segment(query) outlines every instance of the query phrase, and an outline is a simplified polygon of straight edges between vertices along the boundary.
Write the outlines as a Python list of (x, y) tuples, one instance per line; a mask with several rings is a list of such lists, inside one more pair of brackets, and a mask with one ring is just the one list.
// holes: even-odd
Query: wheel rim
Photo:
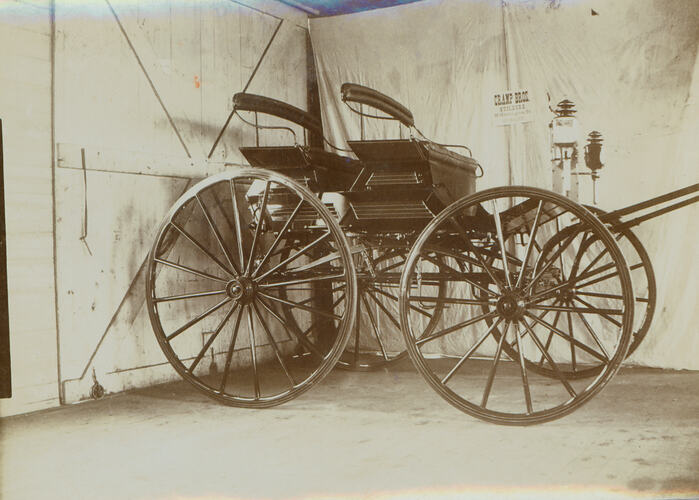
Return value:
[[(234, 406), (263, 407), (279, 404), (299, 395), (323, 378), (332, 368), (341, 354), (353, 324), (356, 305), (356, 279), (347, 241), (329, 210), (307, 189), (286, 177), (259, 169), (234, 169), (199, 182), (178, 200), (162, 222), (149, 256), (147, 283), (147, 305), (155, 335), (168, 360), (183, 378), (210, 397)], [(330, 314), (319, 305), (318, 283), (329, 284), (336, 307)], [(296, 322), (289, 322), (281, 312), (282, 307), (291, 308)], [(299, 330), (319, 322), (325, 323), (322, 334), (315, 329)], [(294, 249), (281, 256), (293, 241)]]
[[(585, 209), (570, 200), (550, 192), (533, 188), (510, 187), (483, 191), (450, 205), (429, 224), (418, 238), (408, 257), (401, 280), (401, 325), (411, 359), (430, 385), (444, 398), (459, 409), (482, 419), (502, 424), (528, 425), (558, 418), (574, 410), (603, 388), (616, 372), (628, 349), (633, 323), (633, 292), (628, 268), (614, 239), (607, 229)], [(414, 291), (417, 278), (436, 271), (421, 257), (428, 247), (448, 247), (467, 268), (465, 273), (454, 266), (445, 275), (455, 286), (444, 300), (457, 306), (460, 314), (445, 315), (437, 330), (426, 336), (408, 310), (416, 298)], [(565, 373), (591, 363), (599, 369), (594, 379), (572, 380)], [(590, 250), (584, 250), (578, 274), (567, 274), (579, 248), (586, 245)], [(595, 283), (607, 264), (615, 276)], [(560, 240), (548, 256), (545, 250), (546, 241)], [(532, 365), (551, 371), (555, 377), (543, 376)], [(609, 256), (609, 262), (594, 261), (598, 252)], [(555, 238), (567, 232), (569, 237)], [(580, 290), (587, 294), (583, 300)]]

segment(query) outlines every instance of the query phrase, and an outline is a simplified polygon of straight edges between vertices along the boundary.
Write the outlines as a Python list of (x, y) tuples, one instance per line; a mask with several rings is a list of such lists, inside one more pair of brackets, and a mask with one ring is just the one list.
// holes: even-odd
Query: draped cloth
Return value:
[[(603, 132), (606, 157), (597, 188), (598, 206), (606, 211), (626, 206), (697, 182), (699, 162), (696, 143), (699, 133), (699, 74), (697, 64), (699, 5), (695, 0), (615, 0), (527, 0), (487, 1), (425, 0), (418, 3), (348, 15), (309, 20), (311, 39), (315, 56), (325, 134), (335, 144), (344, 148), (347, 140), (360, 138), (360, 121), (340, 100), (340, 85), (347, 81), (372, 87), (402, 103), (413, 112), (417, 127), (428, 137), (440, 143), (468, 145), (485, 170), (477, 189), (521, 183), (551, 189), (551, 157), (548, 125), (553, 116), (549, 108), (566, 97), (576, 104), (581, 131), (579, 150), (584, 146), (585, 135), (594, 129)], [(695, 205), (644, 223), (634, 230), (650, 254), (658, 281), (658, 301), (653, 324), (645, 341), (628, 362), (657, 367), (699, 369), (699, 311), (696, 292), (699, 206)], [(533, 111), (531, 122), (499, 126), (493, 120), (494, 93), (527, 88)], [(398, 138), (398, 125), (380, 120), (365, 120), (367, 138)], [(590, 179), (580, 176), (581, 203), (591, 202)]]

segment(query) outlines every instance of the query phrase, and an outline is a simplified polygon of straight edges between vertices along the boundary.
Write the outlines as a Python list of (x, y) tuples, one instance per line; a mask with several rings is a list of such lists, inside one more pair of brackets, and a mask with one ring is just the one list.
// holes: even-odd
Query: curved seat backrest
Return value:
[(297, 124), (312, 132), (316, 133), (322, 136), (322, 125), (320, 121), (309, 113), (287, 103), (263, 96), (245, 93), (238, 93), (234, 95), (233, 100), (236, 110), (256, 112), (275, 116)]
[(367, 105), (375, 108), (387, 114), (408, 127), (414, 126), (414, 118), (410, 110), (395, 100), (373, 89), (358, 84), (350, 83), (344, 83), (341, 87), (341, 94), (343, 102), (354, 102)]

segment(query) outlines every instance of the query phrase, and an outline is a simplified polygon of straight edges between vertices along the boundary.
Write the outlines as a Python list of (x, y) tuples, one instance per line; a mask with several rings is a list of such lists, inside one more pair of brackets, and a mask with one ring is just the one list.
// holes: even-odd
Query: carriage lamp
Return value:
[(554, 112), (555, 116), (549, 125), (551, 138), (552, 184), (553, 190), (575, 200), (578, 199), (577, 163), (578, 155), (577, 148), (578, 126), (575, 105), (572, 101), (565, 99), (559, 102)]
[(596, 181), (599, 177), (599, 171), (604, 165), (601, 160), (602, 146), (603, 138), (601, 133), (593, 129), (588, 135), (587, 142), (584, 154), (586, 166), (589, 169), (592, 180), (593, 204), (596, 204)]

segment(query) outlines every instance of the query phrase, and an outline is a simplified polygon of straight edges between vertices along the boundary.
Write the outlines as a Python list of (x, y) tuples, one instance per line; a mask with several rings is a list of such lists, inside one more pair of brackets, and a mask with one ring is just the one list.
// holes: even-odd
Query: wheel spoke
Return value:
[(609, 252), (609, 250), (605, 245), (605, 247), (587, 266), (580, 272), (580, 276), (582, 276), (586, 274), (597, 262)]
[(452, 377), (463, 364), (480, 346), (497, 326), (503, 319), (499, 317), (487, 330), (480, 338), (459, 360), (456, 364), (450, 371), (441, 381), (441, 383), (446, 385)]
[[(383, 290), (373, 287), (371, 287), (371, 290), (395, 301), (398, 302), (398, 297), (387, 292)], [(418, 312), (431, 319), (433, 318), (433, 315), (427, 311), (416, 306), (410, 303), (410, 308)]]
[(613, 262), (606, 264), (602, 266), (578, 275), (573, 282), (576, 283), (600, 274), (610, 269), (613, 269), (617, 265)]
[(572, 298), (577, 301), (586, 306), (586, 308), (577, 308), (571, 305), (570, 311), (580, 313), (586, 313), (595, 314), (600, 316), (616, 326), (621, 328), (622, 323), (608, 316), (609, 314), (618, 315), (622, 315), (625, 313), (619, 309), (606, 309), (596, 308), (592, 305), (586, 301), (575, 296)]
[(368, 316), (375, 336), (378, 342), (383, 358), (388, 362), (389, 358), (386, 352), (385, 347), (379, 333), (374, 316), (371, 310), (371, 307), (366, 298), (362, 293), (361, 298), (366, 310)]
[(195, 196), (208, 224), (218, 243), (218, 244), (231, 267), (239, 276), (240, 272), (235, 265), (231, 256), (229, 250), (225, 244), (221, 235), (218, 229), (215, 225), (212, 218), (210, 213), (203, 202), (198, 194)]
[(509, 272), (509, 268), (506, 249), (505, 248), (505, 243), (503, 235), (502, 227), (499, 210), (498, 209), (496, 200), (492, 200), (493, 213), (496, 229), (499, 244), (502, 256), (503, 266), (505, 274), (506, 282), (509, 288), (513, 287), (512, 286), (511, 277)]
[(155, 303), (157, 303), (194, 298), (204, 297), (225, 294), (227, 290), (222, 290), (207, 291), (199, 292), (195, 292), (187, 294), (177, 295), (162, 297), (154, 297), (153, 299)]
[(340, 273), (342, 274), (337, 274), (325, 276), (319, 276), (308, 278), (297, 279), (278, 282), (265, 283), (258, 286), (261, 288), (269, 288), (285, 286), (283, 287), (299, 284), (318, 282), (325, 281), (336, 280), (344, 278), (344, 273)]
[(307, 306), (303, 305), (299, 303), (287, 300), (269, 295), (259, 291), (259, 295), (264, 297), (270, 300), (285, 304), (292, 307), (297, 308), (311, 312), (316, 314), (334, 319), (341, 320), (343, 316), (339, 316), (320, 309)]
[(262, 203), (259, 212), (257, 225), (256, 226), (252, 244), (248, 261), (245, 267), (245, 272), (246, 276), (249, 276), (252, 268), (262, 226), (270, 191), (270, 182), (266, 180)]
[[(328, 321), (324, 320), (318, 319), (317, 320), (312, 322), (310, 326), (305, 330), (302, 333), (302, 335), (307, 336), (318, 324), (319, 323), (325, 323)], [(342, 294), (329, 308), (329, 309), (333, 309), (341, 302), (345, 299), (345, 294)], [(356, 321), (355, 324), (357, 323)]]
[(204, 272), (203, 271), (199, 271), (189, 267), (162, 259), (154, 258), (154, 261), (167, 266), (195, 275), (215, 281), (223, 283), (228, 283), (229, 280), (223, 279)]
[(477, 260), (485, 271), (500, 290), (504, 289), (503, 284), (495, 276), (493, 271), (487, 263), (485, 262), (480, 253), (472, 243), (470, 239), (461, 226), (452, 216), (450, 221), (457, 231), (471, 253), (475, 254)]
[(256, 345), (252, 313), (250, 305), (249, 307), (248, 305), (247, 310), (249, 337), (252, 364), (254, 380), (254, 389), (255, 399), (260, 399), (260, 388), (256, 354)]
[(275, 312), (273, 310), (264, 300), (259, 300), (260, 303), (266, 311), (279, 322), (285, 330), (289, 332), (305, 347), (313, 354), (317, 356), (319, 359), (323, 359), (323, 356), (320, 352), (308, 339), (304, 334), (300, 332), (292, 325), (290, 325)]
[(326, 232), (315, 240), (304, 247), (295, 254), (289, 257), (281, 262), (258, 277), (255, 278), (255, 281), (260, 281), (274, 272), (292, 262), (305, 254), (314, 247), (321, 243), (324, 239), (331, 235), (330, 231)]
[[(332, 295), (343, 289), (347, 285), (343, 284), (335, 287), (328, 291), (329, 294)], [(317, 300), (317, 296), (312, 296), (310, 297), (305, 299), (297, 303), (300, 304), (306, 304), (315, 300)], [(339, 304), (339, 299), (333, 306), (334, 307), (338, 302)], [(307, 289), (307, 291), (311, 291), (314, 289), (310, 288), (312, 289)], [(344, 298), (344, 294), (343, 293), (342, 298)], [(269, 291), (273, 291), (275, 289), (273, 289)]]
[(545, 321), (525, 311), (525, 315), (526, 315), (537, 323), (542, 325), (550, 331), (558, 335), (568, 341), (574, 343), (577, 347), (591, 355), (605, 362), (609, 362), (609, 358), (603, 355), (564, 332)]
[(525, 255), (523, 260), (521, 269), (516, 283), (516, 287), (520, 286), (526, 270), (527, 265), (531, 252), (532, 247), (532, 243), (535, 242), (536, 235), (538, 231), (540, 215), (543, 204), (543, 200), (539, 200), (535, 217), (529, 237), (529, 240), (525, 251)]
[(464, 299), (460, 298), (444, 297), (422, 296), (417, 296), (411, 295), (410, 298), (411, 301), (420, 302), (434, 302), (446, 304), (478, 305), (494, 305), (494, 301), (484, 300)]
[(434, 340), (448, 334), (459, 330), (476, 323), (500, 314), (496, 311), (492, 311), (480, 315), (439, 331), (428, 336), (417, 340), (416, 345), (421, 345)]
[(612, 273), (610, 273), (594, 280), (581, 284), (580, 284), (575, 287), (579, 289), (581, 288), (585, 288), (609, 279), (611, 278), (618, 277), (619, 273), (616, 271)]
[(385, 273), (403, 265), (405, 262), (405, 256), (402, 254), (397, 254), (391, 258), (401, 258), (400, 262), (395, 262), (381, 269), (379, 272), (381, 274)]
[(577, 394), (573, 388), (563, 375), (555, 362), (541, 343), (538, 337), (525, 319), (521, 321), (527, 330), (531, 339), (533, 340), (536, 346), (549, 363), (556, 375), (568, 392), (573, 397), (577, 397)]
[(531, 414), (533, 410), (526, 366), (522, 347), (521, 342), (521, 336), (518, 330), (518, 324), (515, 324), (515, 337), (519, 353), (520, 369), (525, 399), (527, 410), (527, 414)]
[[(623, 296), (619, 294), (615, 294), (596, 292), (581, 292), (576, 290), (576, 295), (588, 296), (590, 297), (605, 298), (612, 299), (623, 300)], [(649, 300), (646, 298), (635, 297), (635, 300), (641, 302), (646, 302)]]
[(296, 206), (290, 216), (288, 220), (287, 220), (275, 239), (275, 240), (250, 276), (255, 277), (260, 270), (266, 263), (276, 249), (279, 244), (283, 238), (284, 235), (295, 219), (301, 208), (305, 200), (301, 199)]
[(186, 323), (181, 327), (174, 332), (167, 336), (165, 340), (170, 341), (186, 330), (206, 317), (220, 308), (231, 300), (228, 296), (226, 298), (217, 304), (211, 307)]
[[(578, 277), (575, 281), (570, 283), (575, 283), (578, 281), (589, 278), (609, 269), (616, 266), (614, 264), (608, 264), (600, 268), (583, 276)], [(578, 288), (586, 287), (600, 282), (619, 275), (618, 271), (605, 275), (597, 279), (583, 284), (577, 285)], [(643, 266), (642, 262), (629, 267), (629, 271), (633, 271)]]
[(234, 351), (242, 317), (244, 312), (245, 307), (241, 306), (238, 311), (231, 341), (227, 352), (226, 361), (219, 390), (220, 393), (224, 393), (226, 382), (229, 374), (232, 357)]
[(173, 227), (189, 241), (198, 249), (207, 256), (214, 262), (223, 270), (228, 274), (232, 276), (237, 276), (237, 273), (234, 272), (224, 264), (209, 251), (205, 248), (188, 233), (184, 229), (174, 222), (170, 222), (170, 225)]
[(617, 270), (615, 272), (607, 274), (595, 280), (590, 281), (583, 284), (578, 284), (578, 282), (597, 274), (597, 272), (583, 276), (578, 276), (565, 281), (551, 288), (542, 291), (530, 297), (530, 302), (536, 300), (545, 299), (553, 293), (562, 289), (574, 287), (577, 289), (584, 288), (619, 275)]
[(229, 184), (231, 195), (231, 200), (234, 214), (235, 222), (235, 227), (237, 242), (239, 261), (241, 268), (245, 267), (244, 266), (244, 255), (242, 235), (241, 221), (241, 217), (237, 201), (236, 190), (236, 186), (235, 179), (230, 179)]
[(482, 401), (480, 406), (485, 409), (487, 403), (494, 379), (496, 373), (496, 369), (502, 352), (502, 347), (509, 329), (511, 322), (507, 320), (504, 327), (503, 332), (499, 340), (498, 345), (496, 352), (495, 358), (491, 367), (486, 384), (483, 395)]
[(215, 330), (210, 336), (208, 340), (202, 348), (188, 369), (189, 372), (192, 373), (207, 351), (219, 334), (235, 310), (239, 307), (240, 303), (235, 303), (224, 317)]
[(568, 247), (574, 240), (579, 233), (579, 232), (573, 232), (559, 247), (554, 253), (549, 260), (524, 288), (523, 291), (528, 291), (534, 284), (538, 282), (543, 275), (553, 264), (556, 260)]
[(281, 353), (276, 342), (273, 337), (266, 323), (262, 317), (255, 302), (252, 303), (252, 308), (259, 322), (262, 326), (271, 345), (272, 345), (273, 349), (281, 367), (291, 384), (291, 388), (295, 387), (296, 383), (289, 371), (284, 361)]
[[(603, 317), (606, 315), (618, 315), (620, 316), (624, 314), (623, 310), (619, 309), (597, 308), (585, 302), (581, 299), (576, 299), (587, 306), (584, 308), (572, 306), (569, 307), (548, 305), (534, 304), (528, 306), (529, 309), (555, 311), (563, 311), (583, 313), (597, 314)], [(620, 323), (616, 322), (616, 326), (620, 326)]]
[(211, 194), (219, 210), (232, 234), (234, 233), (234, 226), (231, 222), (228, 212), (225, 210), (219, 197), (216, 190), (211, 190)]
[(384, 313), (398, 330), (400, 330), (400, 323), (386, 307), (385, 305), (381, 303), (369, 289), (367, 294), (377, 305)]
[(591, 337), (593, 338), (595, 342), (599, 347), (609, 360), (609, 354), (602, 343), (599, 338), (591, 327), (586, 319), (579, 313), (577, 313), (578, 316), (583, 323)]
[[(554, 332), (550, 330), (548, 336), (545, 346), (545, 349), (548, 350), (550, 346), (551, 342), (553, 338)], [(553, 327), (556, 328), (562, 311), (557, 311), (553, 323)], [(538, 363), (539, 367), (543, 366), (543, 363), (545, 359), (543, 355), (542, 355)], [(541, 317), (545, 316), (550, 311), (546, 311)]]

